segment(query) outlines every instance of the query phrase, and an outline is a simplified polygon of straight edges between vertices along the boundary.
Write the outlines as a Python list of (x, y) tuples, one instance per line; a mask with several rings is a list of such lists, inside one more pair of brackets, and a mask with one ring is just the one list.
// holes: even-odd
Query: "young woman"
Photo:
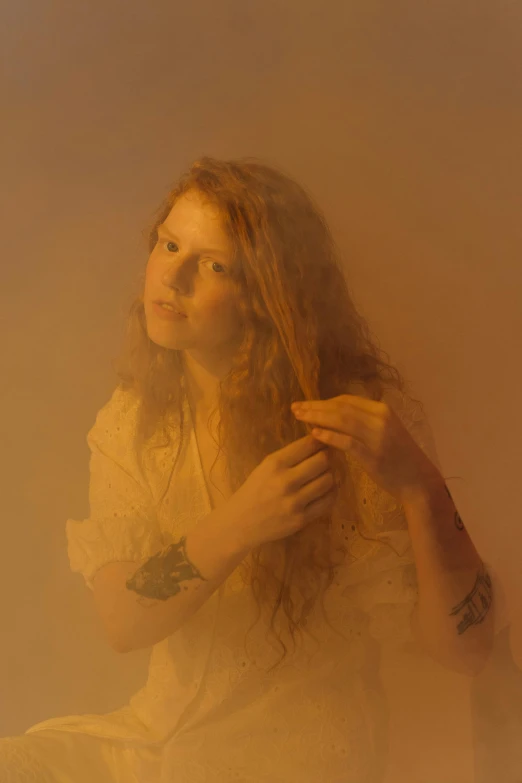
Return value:
[[(34, 772), (37, 780), (72, 783), (116, 781), (271, 781), (374, 783), (381, 779), (386, 763), (387, 704), (379, 685), (379, 659), (384, 647), (398, 649), (410, 640), (444, 665), (469, 674), (479, 670), (490, 653), (493, 629), (491, 582), (447, 489), (421, 405), (408, 396), (400, 372), (383, 361), (351, 299), (337, 250), (321, 213), (305, 190), (281, 172), (253, 160), (227, 161), (205, 158), (194, 163), (165, 200), (150, 232), (150, 258), (130, 314), (118, 385), (87, 436), (91, 452), (90, 519), (67, 522), (71, 568), (83, 575), (92, 592), (110, 644), (120, 652), (152, 647), (148, 682), (125, 707), (110, 714), (62, 717), (33, 726), (24, 736), (0, 740), (0, 760), (15, 782)], [(299, 413), (291, 404), (307, 402)]]

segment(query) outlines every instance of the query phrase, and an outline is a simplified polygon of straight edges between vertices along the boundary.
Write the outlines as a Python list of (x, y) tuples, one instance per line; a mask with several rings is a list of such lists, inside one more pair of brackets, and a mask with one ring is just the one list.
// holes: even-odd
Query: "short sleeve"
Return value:
[(393, 409), (418, 445), (420, 446), (426, 455), (438, 470), (442, 472), (439, 457), (433, 432), (429, 421), (422, 405), (412, 398), (396, 389), (388, 389), (383, 397), (383, 401), (387, 402)]
[[(401, 643), (410, 638), (410, 615), (418, 595), (416, 568), (405, 512), (400, 503), (391, 495), (378, 486), (354, 459), (351, 463), (358, 513), (358, 525), (353, 534), (354, 538), (353, 548), (356, 555), (344, 580), (346, 587), (345, 597), (354, 605), (358, 606), (369, 616), (372, 635), (382, 641)], [(433, 434), (422, 405), (394, 388), (385, 390), (382, 401), (390, 406), (431, 462), (440, 470), (440, 464)], [(365, 396), (364, 392), (358, 389), (355, 393)]]
[(93, 576), (103, 566), (111, 562), (143, 561), (160, 550), (164, 543), (158, 523), (150, 487), (138, 464), (134, 442), (139, 404), (137, 395), (118, 386), (110, 399), (97, 414), (94, 425), (87, 435), (87, 441), (90, 451), (89, 518), (80, 521), (69, 519), (66, 524), (68, 551), (71, 570), (82, 574), (88, 587), (93, 590)]
[[(393, 496), (383, 490), (363, 469), (356, 459), (351, 461), (351, 469), (355, 482), (355, 490), (361, 528), (361, 532), (364, 536), (387, 545), (401, 558), (409, 552), (408, 559), (413, 562), (408, 527), (403, 508)], [(392, 408), (412, 437), (439, 471), (440, 464), (432, 431), (422, 406), (407, 395), (393, 388), (387, 388), (381, 400)]]

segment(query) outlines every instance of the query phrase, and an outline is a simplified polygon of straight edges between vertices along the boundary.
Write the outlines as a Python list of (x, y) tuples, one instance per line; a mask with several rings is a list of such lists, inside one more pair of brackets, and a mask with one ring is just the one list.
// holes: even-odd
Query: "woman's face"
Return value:
[[(153, 342), (167, 349), (181, 350), (215, 359), (226, 357), (237, 343), (240, 330), (240, 321), (236, 306), (236, 294), (232, 284), (232, 246), (224, 230), (217, 208), (206, 202), (198, 192), (192, 191), (178, 198), (167, 217), (158, 229), (158, 241), (149, 258), (145, 277), (144, 304), (148, 335)], [(158, 301), (169, 302), (185, 315), (176, 317), (159, 307)]]

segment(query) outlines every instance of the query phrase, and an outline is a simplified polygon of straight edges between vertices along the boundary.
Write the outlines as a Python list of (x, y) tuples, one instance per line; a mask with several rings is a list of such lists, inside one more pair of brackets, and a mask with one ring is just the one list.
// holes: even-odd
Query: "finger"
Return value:
[(373, 434), (372, 419), (366, 420), (358, 414), (352, 415), (348, 414), (343, 416), (338, 411), (330, 409), (315, 411), (294, 413), (294, 416), (301, 421), (354, 438), (365, 444), (372, 442)]
[(324, 444), (315, 439), (310, 435), (304, 437), (292, 442), (277, 450), (278, 456), (284, 467), (293, 467), (314, 454), (324, 448)]
[(349, 436), (329, 429), (313, 428), (311, 433), (313, 437), (319, 440), (320, 442), (332, 447), (347, 451), (351, 449), (353, 445), (354, 439)]
[(384, 403), (377, 401), (354, 395), (345, 394), (325, 400), (297, 401), (293, 404), (303, 405), (310, 410), (326, 410), (335, 407), (350, 405), (354, 410), (363, 411), (372, 415), (381, 415)]
[(330, 430), (325, 430), (315, 427), (312, 431), (312, 436), (322, 443), (331, 448), (335, 448), (341, 450), (345, 453), (349, 453), (353, 456), (363, 460), (363, 462), (370, 459), (370, 453), (363, 443), (349, 436)]

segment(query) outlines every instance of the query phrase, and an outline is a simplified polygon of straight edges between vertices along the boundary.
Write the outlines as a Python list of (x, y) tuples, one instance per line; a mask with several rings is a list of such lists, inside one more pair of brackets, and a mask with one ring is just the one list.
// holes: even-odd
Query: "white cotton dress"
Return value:
[[(147, 682), (128, 704), (112, 713), (59, 717), (32, 726), (23, 736), (0, 739), (0, 783), (207, 783), (320, 783), (378, 783), (385, 767), (389, 714), (378, 673), (381, 651), (411, 644), (410, 617), (417, 595), (415, 568), (405, 519), (401, 508), (361, 470), (358, 476), (358, 500), (363, 522), (358, 526), (338, 512), (334, 519), (335, 531), (348, 547), (348, 555), (325, 598), (325, 606), (336, 633), (326, 624), (318, 606), (309, 616), (307, 626), (318, 642), (304, 634), (295, 655), (288, 636), (283, 636), (289, 652), (284, 663), (269, 673), (282, 651), (266, 638), (268, 624), (258, 620), (257, 605), (237, 569), (181, 629), (152, 648)], [(176, 469), (172, 470), (176, 448), (147, 448), (142, 474), (132, 445), (139, 403), (134, 393), (117, 387), (86, 438), (90, 448), (90, 518), (66, 523), (71, 570), (82, 573), (89, 588), (97, 569), (110, 562), (141, 560), (188, 532), (211, 508), (188, 403), (184, 403), (187, 437)], [(387, 399), (432, 461), (439, 465), (430, 430), (417, 405), (392, 390)], [(244, 637), (254, 623), (248, 637), (248, 655)]]

